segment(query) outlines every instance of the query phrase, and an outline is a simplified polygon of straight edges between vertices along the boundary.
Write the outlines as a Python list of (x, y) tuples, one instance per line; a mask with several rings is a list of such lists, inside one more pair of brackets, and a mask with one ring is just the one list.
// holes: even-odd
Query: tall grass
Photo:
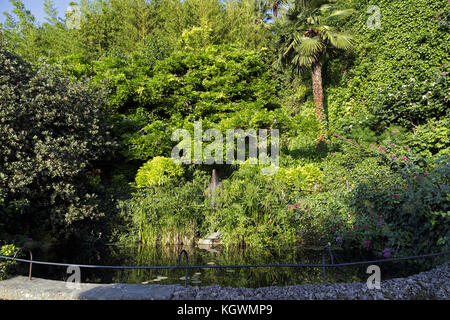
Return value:
[(181, 181), (168, 183), (163, 186), (138, 190), (129, 201), (126, 207), (127, 212), (132, 218), (134, 225), (137, 229), (138, 240), (145, 245), (155, 245), (159, 244), (166, 245), (187, 245), (194, 244), (196, 238), (201, 236), (204, 228), (204, 222), (205, 212), (209, 211), (209, 206), (204, 194), (208, 183), (208, 176), (201, 174), (197, 174), (191, 182), (185, 182)]

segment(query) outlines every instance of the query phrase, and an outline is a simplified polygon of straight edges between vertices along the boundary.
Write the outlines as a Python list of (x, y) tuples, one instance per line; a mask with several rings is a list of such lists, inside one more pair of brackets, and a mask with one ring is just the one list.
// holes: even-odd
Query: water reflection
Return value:
[[(202, 247), (182, 247), (176, 246), (152, 247), (136, 245), (121, 246), (117, 245), (97, 245), (93, 246), (79, 245), (55, 245), (51, 246), (36, 246), (33, 250), (34, 260), (78, 264), (110, 265), (125, 266), (176, 266), (179, 253), (184, 249), (189, 253), (189, 265), (228, 265), (261, 264), (315, 264), (322, 263), (322, 250), (311, 248), (292, 248), (273, 251), (248, 249), (242, 250)], [(259, 267), (261, 268), (234, 268), (230, 269), (214, 268), (188, 269), (188, 284), (194, 286), (219, 285), (223, 287), (260, 287), (278, 285), (289, 285), (323, 283), (323, 269), (319, 267), (295, 268)], [(89, 283), (122, 283), (145, 284), (184, 284), (184, 269), (152, 270), (134, 269), (101, 269), (81, 268), (81, 281)], [(366, 272), (367, 265), (338, 268), (326, 268), (326, 281), (330, 283), (337, 282), (365, 282), (369, 275)], [(66, 273), (66, 267), (35, 265), (33, 267), (33, 277), (57, 280), (66, 280), (70, 275)], [(406, 276), (418, 271), (417, 266), (413, 268), (404, 264), (385, 263), (380, 265), (383, 279)], [(334, 263), (338, 263), (374, 259), (359, 253), (351, 253), (333, 249)], [(20, 273), (27, 275), (27, 265), (22, 263)], [(325, 262), (330, 263), (328, 252), (325, 258)], [(184, 266), (184, 258), (180, 262)]]

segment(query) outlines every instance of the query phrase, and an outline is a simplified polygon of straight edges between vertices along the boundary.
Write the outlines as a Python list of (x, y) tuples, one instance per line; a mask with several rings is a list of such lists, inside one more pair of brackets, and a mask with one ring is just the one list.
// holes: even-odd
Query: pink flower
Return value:
[(385, 150), (387, 148), (384, 146), (380, 146), (376, 149), (379, 151)]
[(378, 221), (377, 224), (379, 226), (380, 226), (384, 223), (382, 221)]
[(309, 212), (310, 210), (310, 208), (308, 208), (305, 210)]
[(336, 230), (337, 229), (333, 227), (332, 230), (332, 232), (335, 232)]
[(409, 159), (405, 156), (401, 158), (403, 161), (407, 161)]
[[(428, 175), (428, 172), (424, 172), (424, 175)], [(449, 1), (450, 1), (450, 0), (449, 0)]]
[(367, 240), (363, 242), (363, 246), (367, 248), (370, 246), (371, 242), (372, 241)]
[(298, 202), (294, 204), (295, 208), (299, 207), (300, 205), (300, 203)]
[(397, 159), (395, 154), (391, 154), (393, 155), (391, 156), (393, 160), (396, 160)]
[(387, 258), (391, 257), (392, 250), (391, 248), (387, 248), (383, 250), (383, 255), (386, 259)]
[(399, 198), (399, 194), (395, 193), (394, 193), (393, 197), (396, 199)]
[(342, 222), (338, 222), (337, 226), (340, 227), (342, 226)]
[(407, 145), (405, 145), (404, 148), (408, 150), (409, 149), (411, 148)]
[(295, 208), (295, 206), (291, 204), (289, 204), (288, 206), (288, 210), (289, 209), (291, 210)]

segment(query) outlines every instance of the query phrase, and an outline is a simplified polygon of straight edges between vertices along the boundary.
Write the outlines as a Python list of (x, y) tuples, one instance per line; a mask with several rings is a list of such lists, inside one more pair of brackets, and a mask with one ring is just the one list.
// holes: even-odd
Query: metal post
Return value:
[(189, 265), (188, 256), (188, 255), (187, 251), (183, 250), (182, 250), (179, 255), (178, 258), (177, 266), (180, 267), (180, 263), (181, 257), (184, 253), (185, 257), (185, 287), (187, 287), (188, 275), (188, 270), (187, 266)]
[(347, 192), (349, 192), (349, 179), (346, 179), (346, 182)]
[(15, 260), (18, 253), (24, 249), (25, 249), (29, 252), (30, 256), (30, 262), (29, 271), (29, 275), (28, 280), (31, 280), (32, 278), (32, 264), (33, 258), (32, 251), (28, 248), (21, 248), (17, 250), (13, 257), (13, 261)]
[(325, 255), (323, 251), (322, 254), (322, 262), (323, 268), (322, 266), (323, 270), (323, 284), (327, 283), (326, 282), (326, 269), (324, 265), (325, 265)]

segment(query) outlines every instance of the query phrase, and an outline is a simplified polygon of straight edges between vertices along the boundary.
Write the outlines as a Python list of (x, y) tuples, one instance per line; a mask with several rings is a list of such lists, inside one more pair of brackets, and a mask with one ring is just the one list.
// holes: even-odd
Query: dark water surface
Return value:
[[(137, 245), (101, 245), (97, 244), (83, 245), (45, 245), (35, 244), (32, 249), (34, 260), (74, 264), (104, 265), (113, 266), (177, 266), (178, 253), (183, 249), (189, 253), (189, 264), (201, 266), (210, 265), (276, 264), (295, 264), (299, 263), (310, 264), (322, 264), (322, 249), (293, 248), (274, 251), (225, 249), (205, 247), (149, 247)], [(290, 285), (323, 283), (323, 269), (319, 267), (290, 268), (262, 267), (260, 268), (202, 269), (188, 269), (188, 284), (196, 286), (219, 285), (223, 287), (260, 287), (276, 285)], [(142, 284), (184, 284), (184, 269), (170, 270), (93, 269), (89, 268), (81, 268), (81, 281), (87, 283), (119, 283)], [(370, 275), (366, 273), (368, 265), (346, 267), (326, 269), (326, 281), (330, 283), (337, 282), (365, 282)], [(379, 264), (382, 280), (397, 277), (407, 276), (419, 271), (420, 265), (411, 266), (411, 264), (396, 262), (387, 262)], [(67, 273), (67, 267), (39, 265), (33, 264), (33, 277), (56, 280), (65, 280), (71, 275)], [(376, 258), (357, 253), (352, 253), (332, 249), (334, 263), (338, 263), (369, 260)], [(20, 263), (18, 273), (28, 275), (28, 264)], [(325, 263), (331, 263), (330, 256), (326, 251)], [(28, 259), (28, 254), (21, 256)], [(183, 256), (181, 264), (185, 264)]]

